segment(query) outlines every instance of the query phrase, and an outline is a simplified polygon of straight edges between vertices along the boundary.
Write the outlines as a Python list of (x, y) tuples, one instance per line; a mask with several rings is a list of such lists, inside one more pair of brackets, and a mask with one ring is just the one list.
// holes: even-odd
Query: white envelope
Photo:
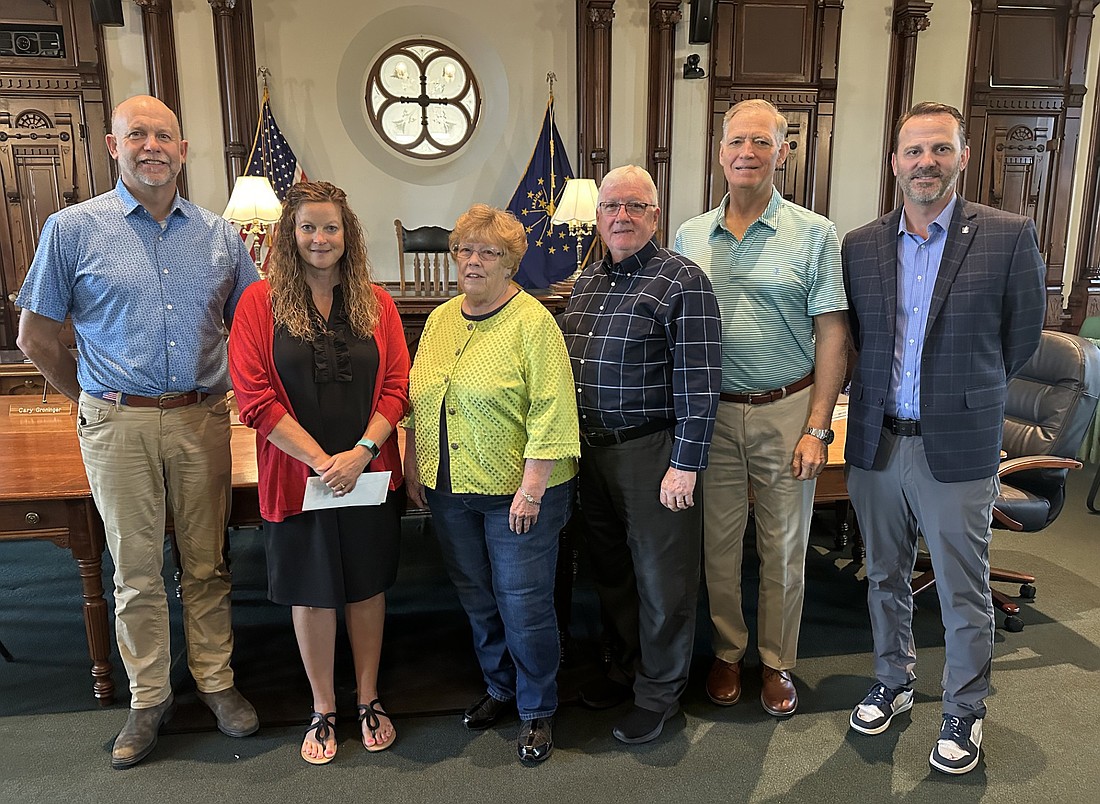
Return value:
[(381, 505), (386, 499), (391, 473), (390, 471), (363, 473), (351, 491), (344, 495), (337, 497), (330, 488), (317, 476), (310, 476), (307, 481), (302, 507), (302, 511), (353, 506)]

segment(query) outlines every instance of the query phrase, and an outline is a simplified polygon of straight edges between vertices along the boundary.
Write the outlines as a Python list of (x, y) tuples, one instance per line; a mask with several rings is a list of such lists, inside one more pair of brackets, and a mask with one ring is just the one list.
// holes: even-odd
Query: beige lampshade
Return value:
[(591, 179), (576, 178), (567, 180), (565, 187), (551, 220), (552, 224), (590, 225), (596, 221), (596, 205), (598, 197), (598, 191), (595, 181)]
[(278, 221), (282, 212), (282, 205), (267, 178), (262, 176), (242, 176), (237, 178), (230, 198), (222, 217), (237, 224), (260, 222), (271, 224)]

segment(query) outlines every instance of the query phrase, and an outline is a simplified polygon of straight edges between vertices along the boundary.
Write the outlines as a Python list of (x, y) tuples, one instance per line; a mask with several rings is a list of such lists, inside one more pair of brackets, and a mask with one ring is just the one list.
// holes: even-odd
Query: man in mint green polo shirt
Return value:
[(753, 487), (760, 574), (757, 641), (762, 665), (762, 706), (777, 718), (792, 714), (797, 706), (797, 691), (790, 672), (795, 666), (804, 592), (804, 566), (817, 476), (826, 465), (832, 414), (843, 381), (848, 333), (839, 244), (834, 224), (823, 217), (783, 199), (772, 183), (776, 169), (788, 157), (787, 120), (766, 100), (746, 100), (727, 110), (719, 156), (729, 190), (719, 207), (685, 222), (677, 234), (674, 248), (698, 264), (710, 277), (722, 316), (722, 390), (708, 470), (703, 473), (704, 555), (716, 658), (707, 680), (707, 695), (716, 705), (734, 705), (740, 698), (742, 660), (748, 646), (748, 629), (742, 612), (741, 573), (743, 538), (748, 516), (748, 485)]

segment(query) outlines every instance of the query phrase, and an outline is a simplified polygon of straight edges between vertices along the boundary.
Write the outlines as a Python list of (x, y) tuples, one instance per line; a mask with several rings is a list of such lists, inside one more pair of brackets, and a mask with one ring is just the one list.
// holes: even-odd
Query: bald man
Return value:
[[(158, 99), (137, 95), (115, 108), (106, 144), (120, 171), (115, 189), (51, 215), (43, 227), (35, 257), (16, 303), (21, 309), (18, 345), (55, 387), (78, 404), (78, 436), (91, 491), (105, 526), (107, 545), (114, 562), (116, 636), (132, 694), (128, 720), (113, 745), (111, 766), (125, 769), (143, 760), (156, 746), (158, 729), (173, 711), (168, 607), (162, 575), (166, 505), (172, 511), (182, 570), (182, 605), (189, 666), (201, 699), (215, 714), (220, 730), (231, 736), (247, 736), (259, 728), (255, 709), (236, 691), (231, 665), (230, 577), (222, 555), (232, 486), (225, 330), (243, 290), (259, 277), (238, 233), (218, 215), (191, 204), (176, 193), (176, 180), (188, 153), (176, 115)], [(77, 362), (58, 337), (66, 317), (71, 315), (79, 357)]]

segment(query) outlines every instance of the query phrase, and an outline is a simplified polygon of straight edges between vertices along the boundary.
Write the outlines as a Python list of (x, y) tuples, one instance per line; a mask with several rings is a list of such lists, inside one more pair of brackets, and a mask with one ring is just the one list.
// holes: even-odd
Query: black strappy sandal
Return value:
[[(382, 707), (380, 699), (376, 698), (367, 705), (360, 704), (356, 706), (359, 713), (358, 720), (361, 725), (365, 720), (368, 728), (377, 741), (377, 732), (381, 725), (379, 716), (389, 717)], [(364, 740), (364, 748), (369, 752), (378, 752), (388, 749), (394, 742), (397, 737), (395, 729), (389, 740), (382, 742), (377, 742), (373, 745), (367, 745)]]
[[(325, 713), (323, 714), (315, 711), (310, 713), (310, 724), (305, 733), (306, 737), (311, 732), (315, 732), (315, 741), (321, 745), (324, 751), (326, 740), (334, 735), (336, 712)], [(335, 757), (335, 750), (332, 756), (311, 757), (306, 754), (303, 746), (301, 753), (302, 758), (310, 764), (315, 765), (324, 765), (330, 763)]]

